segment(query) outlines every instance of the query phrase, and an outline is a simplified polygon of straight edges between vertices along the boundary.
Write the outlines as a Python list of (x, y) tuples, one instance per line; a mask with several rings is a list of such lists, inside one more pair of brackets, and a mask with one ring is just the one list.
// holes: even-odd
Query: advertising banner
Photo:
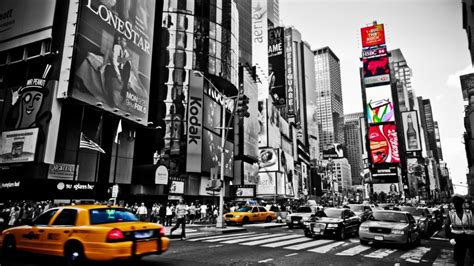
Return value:
[[(208, 130), (203, 130), (203, 138), (202, 171), (209, 172), (211, 168), (220, 167), (221, 149), (221, 137), (212, 132)], [(227, 141), (225, 144), (224, 165), (224, 175), (229, 177), (233, 177), (233, 169), (234, 161), (233, 144)]]
[(254, 198), (255, 196), (255, 192), (256, 186), (252, 185), (235, 185), (237, 186), (232, 186), (231, 189), (235, 198)]
[(256, 194), (259, 195), (275, 195), (276, 193), (276, 172), (260, 172), (258, 175), (258, 181), (256, 187)]
[(268, 30), (268, 58), (269, 78), (268, 76), (269, 84), (269, 89), (270, 95), (274, 105), (279, 106), (284, 106), (286, 102), (285, 79), (285, 56), (284, 33), (284, 27), (276, 27)]
[(12, 163), (25, 162), (33, 162), (35, 159), (39, 128), (30, 128), (29, 129), (25, 129), (9, 131), (4, 131), (1, 136), (0, 143), (0, 164)]
[(301, 171), (302, 191), (304, 195), (308, 195), (308, 166), (306, 163), (302, 162), (301, 163)]
[(290, 27), (285, 30), (285, 66), (286, 90), (287, 112), (287, 116), (295, 116), (296, 105), (296, 101), (298, 89), (297, 84), (298, 80), (296, 78), (294, 66), (294, 55), (293, 51), (292, 30)]
[(463, 98), (465, 101), (469, 100), (469, 94), (474, 94), (474, 73), (470, 73), (470, 74), (460, 76), (461, 87), (463, 96)]
[(171, 185), (169, 191), (170, 194), (183, 194), (184, 192), (184, 183), (183, 181), (179, 181), (173, 180), (172, 182), (171, 180)]
[(258, 120), (259, 124), (258, 141), (258, 147), (268, 147), (268, 123), (267, 116), (268, 118), (267, 109), (267, 99), (258, 102)]
[(366, 106), (367, 119), (369, 124), (376, 124), (386, 122), (395, 122), (394, 112), (394, 108), (391, 90), (391, 85), (385, 85), (387, 86), (371, 87), (365, 89), (367, 103)]
[[(203, 126), (207, 129), (212, 131), (217, 134), (220, 134), (221, 118), (222, 114), (221, 105), (216, 102), (206, 95), (204, 95), (203, 108)], [(188, 115), (188, 120), (189, 118), (189, 113)]]
[(295, 169), (294, 160), (293, 156), (289, 154), (282, 151), (281, 152), (281, 160), (280, 158), (281, 164), (281, 170), (283, 173), (283, 177), (285, 184), (285, 194), (288, 196), (292, 196), (296, 195), (295, 190), (296, 188), (297, 190), (297, 183), (295, 183), (295, 181), (297, 182), (297, 177), (295, 174)]
[[(203, 120), (203, 89), (202, 91), (203, 83), (203, 77), (191, 72), (188, 93), (189, 97), (188, 105), (187, 138), (186, 171), (189, 172), (201, 173), (202, 157), (202, 142), (203, 130), (202, 126)], [(220, 113), (217, 113), (218, 118)]]
[(378, 166), (371, 168), (371, 175), (373, 184), (378, 183), (389, 183), (398, 182), (398, 167), (396, 166), (382, 166), (378, 165)]
[(155, 173), (155, 184), (166, 185), (168, 184), (169, 172), (167, 167), (163, 165), (159, 165), (156, 170)]
[(203, 176), (201, 178), (200, 184), (199, 195), (204, 196), (217, 196), (220, 194), (216, 190), (209, 186), (212, 184), (210, 181), (209, 177)]
[(373, 184), (373, 192), (379, 194), (382, 192), (383, 192), (387, 195), (398, 195), (400, 192), (399, 183), (395, 182), (393, 183), (387, 183)]
[(280, 164), (279, 151), (278, 149), (270, 148), (260, 148), (259, 165), (259, 172), (275, 172), (280, 170), (279, 166)]
[(267, 0), (251, 0), (252, 10), (252, 57), (252, 65), (257, 66), (257, 72), (262, 73), (258, 75), (262, 83), (258, 83), (259, 90), (258, 97), (259, 102), (268, 98), (268, 93), (269, 83), (267, 78), (268, 72), (268, 38), (267, 5)]
[(131, 121), (146, 125), (148, 121), (148, 111), (154, 24), (155, 1), (130, 1), (122, 0), (110, 1), (86, 0), (80, 2), (80, 16), (78, 24), (78, 35), (75, 56), (75, 74), (72, 81), (70, 95), (74, 98), (94, 106), (99, 106), (105, 110), (122, 116)]
[(243, 174), (244, 178), (244, 185), (254, 185), (257, 183), (259, 168), (259, 164), (255, 163), (256, 164), (250, 164), (246, 162), (243, 162), (244, 172)]
[(381, 45), (385, 44), (385, 39), (384, 28), (383, 24), (379, 24), (371, 26), (362, 28), (361, 27), (362, 46), (363, 48), (373, 46)]
[(362, 117), (359, 119), (361, 135), (362, 139), (361, 143), (362, 145), (362, 150), (361, 148), (362, 154), (362, 159), (366, 159), (368, 158), (367, 145), (367, 131), (365, 119), (366, 118)]
[(399, 163), (400, 161), (398, 143), (397, 129), (394, 123), (379, 125), (373, 125), (369, 127), (369, 142), (371, 159), (373, 164), (394, 163)]
[(336, 158), (343, 158), (344, 156), (344, 154), (342, 144), (338, 143), (332, 143), (328, 144), (325, 144), (323, 148), (323, 159)]
[(372, 58), (376, 57), (385, 56), (387, 55), (387, 49), (385, 45), (378, 47), (373, 47), (367, 48), (362, 50), (362, 58)]
[(258, 146), (259, 148), (259, 130), (260, 130), (258, 106), (258, 88), (256, 84), (252, 79), (249, 73), (245, 73), (243, 81), (244, 87), (244, 93), (249, 99), (248, 107), (249, 107), (248, 111), (250, 115), (249, 117), (243, 120), (243, 142), (244, 144), (243, 149), (244, 155), (252, 157), (257, 158), (259, 154)]
[[(73, 180), (74, 178), (74, 164), (60, 163), (54, 163), (56, 164), (49, 165), (48, 178), (49, 179), (69, 180)], [(76, 171), (79, 172), (79, 165), (77, 165)]]
[(280, 122), (280, 113), (276, 107), (272, 104), (268, 104), (268, 147), (279, 148), (281, 147), (281, 141)]
[(404, 134), (406, 151), (408, 152), (415, 151), (421, 151), (421, 146), (420, 127), (419, 127), (417, 111), (415, 110), (413, 111), (403, 112), (401, 113), (402, 117)]
[(363, 69), (364, 83), (366, 87), (375, 86), (386, 84), (390, 83), (390, 74), (389, 61), (388, 56), (382, 56), (375, 58), (363, 59)]
[(56, 0), (38, 0), (34, 1), (26, 0), (2, 0), (0, 3), (0, 51), (23, 45), (48, 38), (51, 38), (54, 16), (55, 12)]

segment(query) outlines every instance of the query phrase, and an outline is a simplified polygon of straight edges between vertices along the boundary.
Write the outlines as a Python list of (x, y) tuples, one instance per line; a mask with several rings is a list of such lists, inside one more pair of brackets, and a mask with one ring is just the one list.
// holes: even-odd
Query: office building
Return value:
[(268, 18), (267, 16), (268, 22), (268, 27), (270, 28), (274, 27), (278, 27), (280, 23), (279, 22), (279, 0), (267, 0), (267, 6)]
[(362, 156), (363, 152), (362, 149), (364, 149), (362, 142), (362, 137), (366, 137), (361, 135), (361, 126), (365, 125), (360, 125), (361, 117), (363, 118), (364, 114), (361, 112), (358, 113), (346, 114), (344, 116), (345, 147), (346, 152), (345, 154), (351, 167), (352, 185), (360, 185), (362, 182), (361, 177), (361, 173), (363, 169), (363, 160)]
[(248, 64), (252, 65), (252, 5), (251, 0), (240, 0), (235, 2), (238, 10), (239, 18), (239, 63), (243, 65)]

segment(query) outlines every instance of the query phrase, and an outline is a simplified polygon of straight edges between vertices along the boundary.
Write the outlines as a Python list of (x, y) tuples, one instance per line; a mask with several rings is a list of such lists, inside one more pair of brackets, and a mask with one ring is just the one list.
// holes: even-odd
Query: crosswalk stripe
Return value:
[(400, 258), (413, 263), (419, 263), (422, 258), (425, 254), (431, 250), (431, 248), (425, 247), (416, 247), (418, 248), (409, 251), (400, 256)]
[(371, 253), (364, 255), (365, 257), (376, 258), (383, 258), (397, 251), (397, 249), (392, 249), (382, 248), (384, 249), (379, 249)]
[(306, 237), (302, 237), (294, 239), (293, 239), (281, 242), (272, 243), (264, 245), (261, 246), (263, 247), (279, 247), (288, 245), (298, 243), (310, 241), (312, 239), (310, 239)]
[(353, 247), (349, 249), (342, 251), (336, 254), (336, 255), (343, 256), (353, 256), (367, 250), (371, 248), (372, 247), (368, 246), (359, 245), (354, 247)]
[[(206, 237), (200, 238), (195, 238), (188, 240), (191, 241), (198, 241), (217, 238), (221, 238), (223, 237), (222, 233), (221, 235), (215, 236)], [(245, 233), (233, 234), (226, 235), (224, 236), (231, 237), (236, 236), (240, 236), (254, 234), (256, 233), (252, 232), (247, 232), (249, 233)]]
[(186, 231), (186, 236), (189, 237), (200, 235), (206, 234), (206, 232), (201, 232), (191, 233), (187, 233)]
[(241, 243), (241, 245), (252, 246), (259, 245), (265, 243), (282, 240), (293, 238), (296, 238), (300, 236), (296, 235), (285, 235), (287, 236), (282, 236), (274, 238), (268, 238), (261, 240), (253, 241), (251, 242)]
[(300, 250), (303, 249), (317, 246), (332, 242), (335, 242), (332, 240), (323, 239), (319, 240), (313, 241), (310, 242), (297, 245), (294, 246), (284, 247), (286, 249), (296, 250)]
[[(233, 241), (238, 241), (242, 240), (245, 241), (249, 238), (246, 238), (250, 236), (250, 239), (251, 239), (254, 237), (267, 238), (269, 234), (270, 233), (262, 233), (258, 234), (250, 235), (247, 236), (239, 236), (228, 238), (229, 237), (224, 237), (216, 239), (206, 240), (203, 242), (213, 242), (228, 241), (235, 240)], [(220, 243), (224, 243), (226, 242), (222, 242)]]
[[(269, 237), (267, 232), (263, 235), (257, 236), (253, 236), (249, 238), (242, 238), (230, 240), (222, 242), (220, 243), (227, 244), (232, 244), (241, 243), (241, 242), (257, 240), (267, 238)], [(279, 236), (284, 234), (272, 234), (272, 236)]]
[(326, 253), (332, 249), (345, 243), (346, 242), (337, 242), (330, 244), (326, 245), (313, 249), (307, 250), (311, 252), (322, 253)]

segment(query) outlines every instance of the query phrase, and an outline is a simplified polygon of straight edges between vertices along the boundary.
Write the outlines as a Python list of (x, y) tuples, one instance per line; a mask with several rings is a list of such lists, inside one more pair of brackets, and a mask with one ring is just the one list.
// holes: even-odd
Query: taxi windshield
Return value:
[(138, 218), (132, 213), (124, 209), (114, 208), (102, 208), (100, 209), (92, 209), (88, 212), (90, 212), (90, 225), (101, 224), (112, 223), (125, 222), (138, 221)]
[(243, 207), (238, 209), (237, 208), (236, 212), (250, 212), (251, 210), (251, 208), (249, 207)]

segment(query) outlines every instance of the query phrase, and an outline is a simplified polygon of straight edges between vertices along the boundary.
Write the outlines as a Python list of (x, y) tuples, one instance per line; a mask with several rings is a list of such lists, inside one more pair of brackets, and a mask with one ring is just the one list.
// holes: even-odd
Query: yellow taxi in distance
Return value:
[(85, 260), (93, 260), (97, 261), (135, 259), (150, 254), (159, 254), (168, 250), (169, 238), (165, 237), (165, 228), (161, 225), (153, 223), (141, 222), (134, 214), (123, 208), (101, 205), (75, 205), (48, 209), (34, 220), (31, 224), (5, 229), (0, 235), (0, 246), (2, 250), (3, 256), (13, 255), (17, 250), (55, 256), (64, 256), (68, 263), (74, 265), (84, 265)]
[(267, 211), (264, 207), (260, 206), (246, 206), (241, 208), (240, 208), (233, 212), (227, 213), (224, 215), (224, 219), (227, 225), (229, 225), (233, 223), (246, 224), (251, 222), (260, 221), (270, 222), (276, 218), (276, 213), (272, 211)]

